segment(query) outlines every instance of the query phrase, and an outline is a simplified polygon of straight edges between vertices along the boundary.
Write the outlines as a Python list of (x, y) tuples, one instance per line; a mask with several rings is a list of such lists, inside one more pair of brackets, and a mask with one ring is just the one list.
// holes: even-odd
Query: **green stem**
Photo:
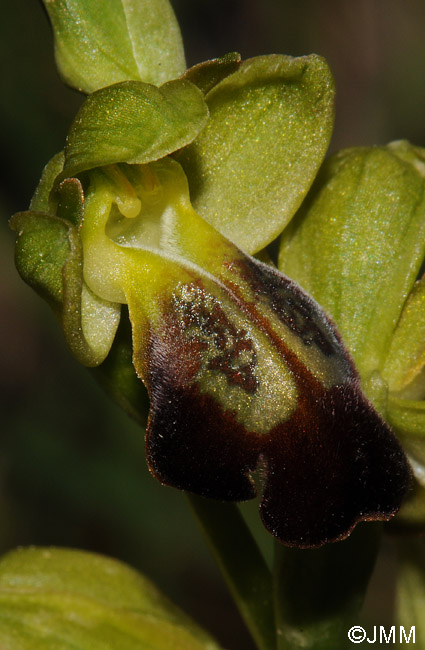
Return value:
[(237, 506), (231, 503), (222, 503), (187, 494), (190, 504), (201, 526), (217, 562), (243, 618), (251, 634), (260, 650), (276, 650), (275, 622), (274, 618), (272, 580), (270, 571), (252, 535)]
[(276, 542), (275, 555), (274, 582), (278, 645), (278, 650), (340, 650), (349, 647), (348, 632), (352, 625), (359, 624), (358, 616), (375, 562), (379, 546), (382, 529), (382, 525), (378, 523), (359, 524), (349, 538), (344, 541), (326, 545), (318, 549), (304, 549), (286, 548)]

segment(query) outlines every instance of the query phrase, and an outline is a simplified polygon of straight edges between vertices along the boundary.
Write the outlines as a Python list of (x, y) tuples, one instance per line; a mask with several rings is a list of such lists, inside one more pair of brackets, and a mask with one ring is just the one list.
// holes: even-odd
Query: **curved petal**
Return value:
[[(261, 468), (264, 489), (260, 510), (264, 525), (283, 543), (300, 547), (314, 547), (346, 537), (359, 520), (389, 519), (399, 506), (407, 485), (409, 472), (399, 443), (362, 394), (354, 371), (330, 324), (319, 309), (287, 279), (251, 260), (249, 264), (249, 283), (263, 286), (262, 301), (256, 304), (254, 291), (246, 302), (240, 293), (224, 292), (201, 276), (174, 288), (168, 301), (162, 296), (164, 314), (159, 328), (151, 326), (145, 349), (140, 352), (136, 342), (136, 368), (143, 358), (146, 365), (142, 372), (149, 389), (152, 404), (147, 433), (147, 456), (151, 471), (163, 483), (221, 500), (244, 500), (255, 495), (251, 476), (253, 469)], [(232, 272), (218, 277), (223, 284), (247, 288), (245, 273)], [(314, 372), (314, 358), (319, 352), (322, 372)], [(234, 312), (232, 302), (238, 305), (240, 312)]]
[(100, 90), (89, 96), (78, 113), (69, 131), (65, 153), (64, 175), (73, 176), (85, 170), (101, 166), (120, 162), (135, 163), (145, 163), (159, 159), (191, 142), (203, 128), (208, 118), (208, 110), (201, 91), (188, 80), (175, 80), (165, 84), (160, 88), (140, 82), (129, 81), (116, 84)]
[(32, 198), (29, 209), (38, 212), (43, 212), (49, 214), (55, 214), (56, 208), (56, 200), (53, 206), (51, 202), (51, 194), (56, 178), (60, 175), (63, 170), (64, 162), (65, 161), (64, 152), (62, 151), (57, 154), (48, 162), (43, 171), (40, 181)]

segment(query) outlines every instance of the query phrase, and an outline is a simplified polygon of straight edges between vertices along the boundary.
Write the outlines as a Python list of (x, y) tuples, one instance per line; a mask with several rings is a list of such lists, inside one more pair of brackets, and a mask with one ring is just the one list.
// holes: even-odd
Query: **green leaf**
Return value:
[(83, 552), (52, 548), (48, 549), (23, 549), (6, 555), (0, 562), (0, 647), (4, 650), (66, 650), (73, 648), (88, 650), (186, 650), (218, 650), (217, 644), (159, 592), (153, 584), (135, 571), (121, 563), (101, 556)]
[(204, 126), (208, 117), (208, 110), (201, 91), (191, 82), (183, 80), (170, 81), (160, 88), (140, 82), (123, 82), (100, 90), (89, 96), (78, 113), (70, 130), (65, 151), (65, 162), (64, 173), (69, 176), (73, 176), (87, 169), (119, 162), (136, 163), (145, 163), (159, 159), (190, 143), (198, 134)]
[(115, 83), (127, 80), (139, 80), (159, 85), (181, 75), (186, 68), (180, 31), (172, 9), (168, 0), (104, 0), (100, 3), (89, 0), (43, 0), (54, 30), (56, 60), (60, 73), (68, 84), (87, 93)]
[(424, 257), (425, 249), (425, 189), (424, 178), (418, 165), (404, 160), (394, 147), (349, 149), (336, 155), (326, 163), (303, 208), (282, 236), (279, 268), (303, 286), (335, 320), (347, 346), (352, 354), (363, 381), (384, 367), (393, 335), (405, 302), (415, 282)]
[(206, 127), (191, 145), (177, 155), (189, 178), (192, 203), (199, 214), (223, 234), (249, 253), (257, 252), (277, 236), (295, 213), (312, 182), (328, 146), (333, 122), (333, 81), (329, 69), (324, 60), (317, 56), (295, 58), (279, 55), (257, 57), (243, 62), (239, 69), (215, 86), (206, 97), (211, 116)]
[(400, 644), (400, 648), (405, 647), (406, 640), (413, 626), (415, 627), (415, 638), (410, 637), (410, 643), (415, 643), (415, 647), (421, 648), (425, 647), (425, 547), (422, 539), (404, 539), (398, 542), (398, 554), (399, 560), (397, 594), (396, 601), (396, 613), (398, 626), (403, 626), (406, 634)]

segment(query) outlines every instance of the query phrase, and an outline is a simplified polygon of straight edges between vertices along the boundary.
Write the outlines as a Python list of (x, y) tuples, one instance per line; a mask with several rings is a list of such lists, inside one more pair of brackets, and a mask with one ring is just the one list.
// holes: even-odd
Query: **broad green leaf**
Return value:
[(73, 176), (87, 169), (119, 162), (134, 163), (145, 163), (159, 159), (190, 143), (204, 127), (208, 117), (208, 110), (201, 91), (191, 82), (184, 80), (175, 80), (167, 83), (160, 88), (145, 83), (128, 81), (102, 89), (89, 96), (78, 113), (71, 127), (66, 144), (64, 175)]
[(301, 284), (325, 308), (336, 322), (347, 346), (353, 357), (364, 381), (375, 371), (382, 371), (390, 348), (392, 338), (406, 300), (416, 280), (425, 252), (425, 187), (424, 178), (418, 166), (401, 158), (394, 147), (349, 149), (336, 155), (326, 163), (306, 202), (297, 216), (282, 236), (279, 269)]
[(241, 58), (239, 54), (235, 52), (231, 52), (219, 58), (200, 63), (188, 69), (182, 77), (197, 85), (205, 95), (215, 86), (226, 77), (235, 72), (239, 67), (241, 63)]
[(192, 203), (201, 216), (228, 238), (249, 253), (257, 252), (275, 238), (282, 230), (296, 211), (309, 188), (327, 150), (333, 123), (333, 81), (329, 69), (324, 60), (315, 55), (297, 58), (279, 55), (257, 57), (243, 62), (238, 70), (216, 85), (206, 96), (210, 117), (206, 127), (192, 144), (176, 156), (185, 170), (189, 180)]
[(89, 650), (218, 650), (218, 645), (160, 593), (154, 585), (137, 572), (117, 561), (89, 553), (64, 549), (37, 549), (31, 548), (9, 553), (0, 562), (0, 647), (4, 650), (67, 650), (71, 648)]
[(181, 75), (186, 68), (180, 31), (172, 9), (168, 0), (103, 0), (99, 3), (91, 0), (43, 0), (54, 30), (56, 60), (60, 73), (68, 84), (87, 93), (112, 84), (127, 80), (139, 80), (157, 85), (164, 83)]
[(403, 626), (405, 634), (397, 639), (400, 643), (400, 649), (405, 647), (413, 626), (415, 628), (409, 641), (414, 647), (421, 648), (425, 647), (425, 547), (423, 539), (401, 539), (398, 544), (398, 557), (399, 561), (396, 602), (397, 636), (399, 636), (398, 626)]
[(400, 396), (410, 400), (418, 400), (425, 399), (425, 375), (424, 371), (425, 361), (425, 278), (421, 278), (414, 286), (405, 304), (399, 321), (395, 330), (390, 349), (383, 372), (383, 376), (388, 382), (389, 388)]

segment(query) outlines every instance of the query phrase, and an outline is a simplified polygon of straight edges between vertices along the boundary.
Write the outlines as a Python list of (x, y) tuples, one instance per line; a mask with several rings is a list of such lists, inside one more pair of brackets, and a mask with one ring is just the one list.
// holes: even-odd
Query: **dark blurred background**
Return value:
[[(2, 0), (0, 31), (0, 150), (2, 158), (0, 182), (0, 398), (1, 402), (0, 465), (0, 553), (18, 545), (62, 545), (95, 550), (120, 558), (146, 573), (194, 617), (215, 633), (226, 649), (249, 650), (253, 646), (236, 615), (208, 551), (186, 505), (184, 494), (160, 486), (148, 475), (144, 462), (143, 435), (138, 426), (106, 399), (87, 371), (78, 366), (66, 349), (60, 332), (46, 305), (18, 278), (13, 265), (13, 235), (6, 224), (11, 213), (26, 208), (45, 162), (63, 147), (66, 132), (83, 97), (63, 86), (55, 69), (50, 28), (38, 0)], [(245, 57), (274, 52), (301, 55), (316, 52), (326, 56), (335, 76), (337, 91), (336, 124), (332, 150), (354, 145), (382, 144), (403, 137), (425, 147), (425, 2), (419, 0), (236, 0), (175, 0), (174, 6), (182, 28), (189, 65), (236, 49)], [(264, 533), (261, 540), (270, 559), (270, 541)], [(253, 506), (247, 509), (250, 520), (255, 521)]]

